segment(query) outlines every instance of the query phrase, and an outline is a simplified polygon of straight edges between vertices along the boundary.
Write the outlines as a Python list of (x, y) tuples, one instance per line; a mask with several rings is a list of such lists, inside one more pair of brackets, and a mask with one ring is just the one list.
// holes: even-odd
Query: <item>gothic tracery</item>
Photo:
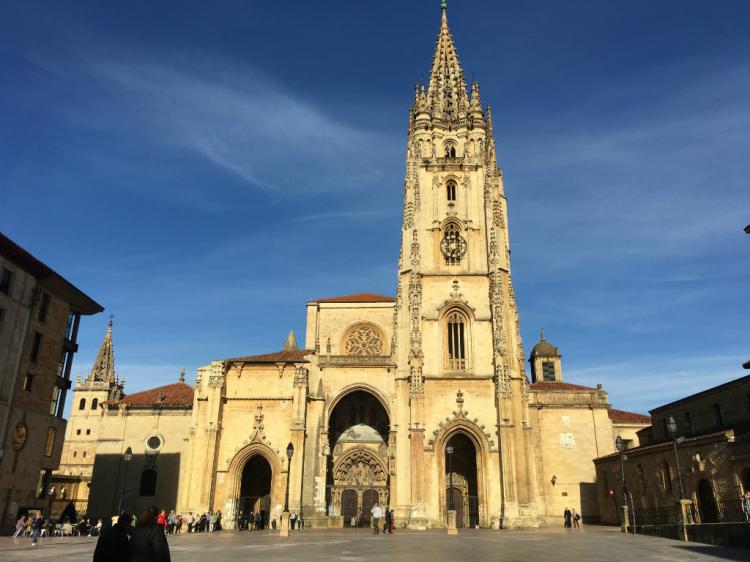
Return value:
[(384, 339), (382, 333), (378, 328), (371, 324), (359, 324), (350, 329), (347, 333), (344, 340), (344, 350), (346, 355), (365, 356), (384, 355)]

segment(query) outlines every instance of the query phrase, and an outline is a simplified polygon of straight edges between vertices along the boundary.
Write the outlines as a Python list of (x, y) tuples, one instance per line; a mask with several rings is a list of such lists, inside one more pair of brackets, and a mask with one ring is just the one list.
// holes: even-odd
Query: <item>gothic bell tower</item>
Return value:
[(533, 466), (526, 440), (528, 383), (524, 370), (525, 361), (510, 270), (507, 207), (502, 171), (498, 168), (491, 110), (482, 106), (479, 83), (467, 86), (448, 22), (445, 1), (441, 7), (441, 20), (428, 85), (416, 85), (410, 110), (404, 186), (402, 240), (394, 321), (394, 359), (400, 379), (408, 382), (409, 440), (411, 460), (411, 497), (416, 507), (428, 501), (425, 474), (430, 471), (423, 451), (430, 450), (430, 438), (438, 442), (441, 434), (431, 429), (448, 415), (438, 398), (463, 391), (466, 410), (482, 413), (477, 423), (496, 428), (486, 440), (487, 454), (497, 453), (503, 481), (501, 487), (502, 517), (507, 521), (534, 511)]

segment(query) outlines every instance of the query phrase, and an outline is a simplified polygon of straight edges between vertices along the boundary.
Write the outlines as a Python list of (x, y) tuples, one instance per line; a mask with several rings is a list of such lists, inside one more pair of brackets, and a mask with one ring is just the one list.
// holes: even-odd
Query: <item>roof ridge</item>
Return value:
[(395, 297), (371, 292), (361, 292), (359, 293), (355, 293), (314, 299), (308, 302), (395, 302)]

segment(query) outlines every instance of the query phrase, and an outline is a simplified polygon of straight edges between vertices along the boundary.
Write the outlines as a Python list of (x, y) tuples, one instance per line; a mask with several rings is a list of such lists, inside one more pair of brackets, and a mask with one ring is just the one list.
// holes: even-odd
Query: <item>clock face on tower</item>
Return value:
[(447, 232), (444, 237), (441, 243), (441, 250), (443, 255), (448, 261), (458, 263), (465, 254), (467, 249), (467, 242), (461, 235), (456, 232)]

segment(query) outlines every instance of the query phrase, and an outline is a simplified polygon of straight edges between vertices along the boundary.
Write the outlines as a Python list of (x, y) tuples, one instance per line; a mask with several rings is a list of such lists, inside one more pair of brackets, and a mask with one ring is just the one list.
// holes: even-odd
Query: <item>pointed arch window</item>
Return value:
[(456, 309), (449, 312), (446, 318), (446, 365), (449, 370), (467, 370), (468, 360), (467, 343), (468, 321), (466, 317), (461, 311)]
[(456, 143), (453, 141), (448, 141), (444, 144), (445, 154), (445, 158), (456, 158), (457, 150)]
[(662, 486), (664, 490), (668, 493), (672, 491), (672, 479), (670, 467), (668, 462), (664, 461), (662, 464), (662, 469), (661, 473), (662, 479)]
[(86, 406), (86, 400), (85, 398), (81, 398), (79, 402), (79, 410), (84, 410)]
[(446, 184), (446, 189), (447, 193), (446, 194), (448, 202), (456, 202), (457, 186), (455, 180), (449, 180)]
[(96, 410), (98, 406), (98, 400), (97, 398), (93, 398), (91, 404), (91, 410)]

